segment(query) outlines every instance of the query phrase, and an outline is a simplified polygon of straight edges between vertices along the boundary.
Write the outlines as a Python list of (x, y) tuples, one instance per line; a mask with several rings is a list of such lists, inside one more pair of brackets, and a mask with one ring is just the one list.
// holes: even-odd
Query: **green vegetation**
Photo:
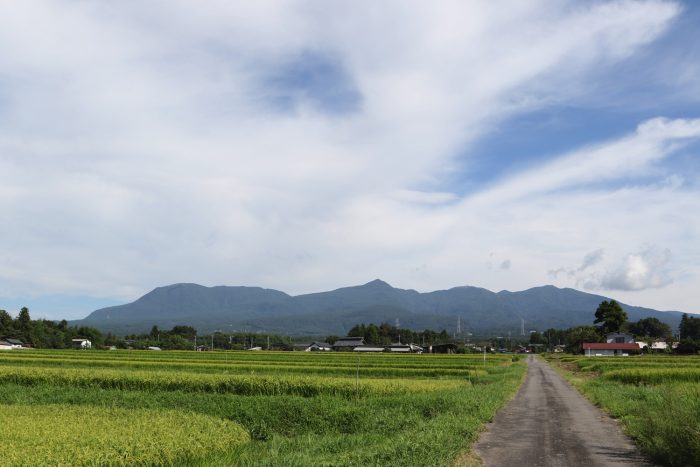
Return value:
[(614, 332), (618, 332), (627, 320), (627, 315), (619, 304), (614, 300), (601, 302), (595, 313), (595, 319), (594, 323), (599, 325), (600, 331), (604, 334)]
[[(526, 369), (515, 356), (449, 355), (416, 355), (285, 352), (241, 352), (16, 350), (0, 352), (0, 418), (19, 421), (20, 432), (0, 452), (10, 464), (107, 464), (111, 463), (217, 465), (448, 465), (469, 448), (482, 427), (517, 389)], [(34, 457), (21, 457), (29, 449)]]
[(174, 463), (182, 459), (202, 457), (212, 451), (224, 452), (249, 442), (249, 435), (239, 424), (216, 417), (168, 410), (105, 408), (90, 406), (56, 404), (0, 405), (4, 421), (0, 449), (0, 455), (5, 465), (85, 465)]
[(595, 403), (620, 420), (628, 433), (634, 438), (642, 450), (654, 461), (663, 465), (679, 466), (696, 465), (700, 455), (700, 357), (640, 356), (627, 358), (603, 357), (596, 358), (576, 357), (550, 358), (551, 362), (563, 369), (571, 381)]
[[(396, 342), (402, 342), (406, 343), (410, 342), (419, 343), (423, 345), (429, 345), (441, 343), (454, 342), (445, 329), (439, 332), (428, 329), (418, 332), (408, 329), (401, 329), (386, 323), (382, 323), (378, 325), (372, 323), (367, 325), (363, 324), (355, 325), (348, 333), (348, 336), (357, 337), (363, 337), (366, 343), (372, 345), (389, 345)], [(336, 336), (329, 336), (330, 340)]]
[(6, 310), (0, 309), (0, 339), (9, 338), (17, 339), (36, 348), (70, 348), (74, 338), (85, 338), (90, 340), (95, 347), (103, 344), (104, 338), (99, 330), (85, 326), (69, 326), (65, 320), (58, 322), (46, 320), (32, 320), (28, 308), (23, 307), (14, 320)]

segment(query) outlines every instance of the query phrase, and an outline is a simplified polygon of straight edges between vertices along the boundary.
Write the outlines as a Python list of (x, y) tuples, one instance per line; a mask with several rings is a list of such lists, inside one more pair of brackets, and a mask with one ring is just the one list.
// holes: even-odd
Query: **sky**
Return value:
[(391, 1), (142, 1), (99, 2), (28, 0), (0, 4), (0, 306), (13, 314), (26, 305), (33, 317), (77, 319), (100, 307), (130, 302), (156, 287), (180, 282), (271, 287), (294, 295), (362, 284), (379, 277), (396, 287), (428, 291), (468, 285), (512, 292), (548, 284), (599, 294), (638, 306), (700, 314), (700, 6), (690, 1)]

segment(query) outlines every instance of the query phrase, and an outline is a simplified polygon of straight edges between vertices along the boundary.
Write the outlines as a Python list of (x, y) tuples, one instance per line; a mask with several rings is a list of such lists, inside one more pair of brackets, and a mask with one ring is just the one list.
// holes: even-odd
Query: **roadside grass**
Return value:
[(634, 357), (610, 361), (613, 357), (601, 358), (564, 358), (548, 357), (549, 361), (576, 387), (593, 402), (621, 421), (626, 432), (633, 438), (644, 453), (655, 462), (662, 465), (677, 466), (698, 465), (700, 457), (700, 385), (694, 377), (700, 361), (697, 357), (672, 357), (658, 358)]
[[(15, 354), (0, 361), (0, 410), (0, 414), (32, 408), (59, 407), (67, 413), (85, 413), (84, 423), (96, 435), (105, 430), (90, 420), (108, 417), (112, 413), (130, 413), (142, 420), (140, 430), (149, 429), (148, 417), (140, 414), (185, 417), (167, 424), (174, 431), (185, 429), (187, 416), (214, 422), (213, 428), (200, 430), (204, 440), (199, 445), (226, 439), (224, 427), (241, 427), (243, 441), (205, 450), (180, 451), (170, 447), (134, 463), (154, 465), (249, 465), (254, 466), (337, 465), (472, 465), (460, 463), (470, 455), (469, 448), (487, 421), (517, 391), (527, 367), (502, 356), (488, 358), (485, 365), (481, 356), (372, 356), (336, 355), (258, 354), (253, 357), (243, 353), (202, 356), (184, 353), (110, 352), (65, 352), (60, 353), (42, 352)], [(261, 365), (253, 374), (224, 374), (230, 359), (239, 358), (238, 363)], [(71, 438), (54, 438), (55, 451), (69, 456), (81, 446)], [(116, 464), (133, 462), (102, 461), (98, 451), (71, 464)], [(402, 368), (416, 371), (435, 370), (432, 377), (402, 376)], [(359, 362), (360, 380), (332, 371), (338, 365), (351, 369), (356, 376)], [(286, 367), (314, 368), (308, 375), (284, 373)], [(132, 371), (128, 362), (153, 362), (151, 372), (138, 365)], [(60, 457), (43, 459), (38, 464), (67, 463)], [(6, 444), (8, 459), (19, 454)], [(243, 391), (230, 381), (247, 381)], [(152, 439), (169, 434), (155, 431)], [(25, 428), (31, 432), (33, 422), (27, 421)], [(141, 431), (133, 430), (134, 444)], [(52, 442), (51, 432), (47, 430), (48, 443)], [(47, 423), (41, 417), (35, 423)], [(371, 372), (369, 368), (387, 370)], [(181, 370), (173, 372), (173, 364)]]

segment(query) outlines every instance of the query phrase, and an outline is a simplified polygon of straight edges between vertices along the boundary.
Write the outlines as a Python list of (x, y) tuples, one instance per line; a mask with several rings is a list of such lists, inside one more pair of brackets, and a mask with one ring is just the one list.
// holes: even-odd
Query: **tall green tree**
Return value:
[(0, 308), (0, 337), (2, 337), (1, 334), (5, 334), (9, 333), (12, 326), (12, 322), (13, 322), (12, 318), (6, 310)]
[(582, 343), (589, 343), (600, 342), (601, 339), (598, 328), (588, 325), (590, 326), (579, 326), (571, 328), (565, 331), (566, 333), (566, 351), (573, 353), (580, 353), (582, 350)]
[(15, 321), (15, 328), (21, 335), (22, 339), (29, 339), (32, 325), (32, 323), (28, 308), (26, 307), (22, 307)]
[(627, 320), (627, 315), (619, 304), (614, 300), (601, 302), (596, 311), (594, 324), (598, 325), (598, 329), (604, 334), (614, 332), (618, 332), (622, 326)]
[(682, 316), (679, 328), (681, 339), (700, 340), (700, 318), (690, 317), (685, 312)]
[(671, 327), (667, 324), (662, 322), (655, 317), (641, 319), (634, 323), (629, 323), (629, 331), (636, 336), (652, 338), (665, 338), (671, 336)]

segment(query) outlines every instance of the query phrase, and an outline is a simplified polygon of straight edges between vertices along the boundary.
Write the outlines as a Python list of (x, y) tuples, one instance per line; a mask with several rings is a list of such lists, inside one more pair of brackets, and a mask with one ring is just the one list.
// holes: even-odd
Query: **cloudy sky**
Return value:
[(157, 286), (184, 281), (210, 285), (258, 285), (297, 294), (360, 284), (379, 277), (397, 287), (427, 291), (465, 285), (512, 291), (548, 284), (611, 296), (630, 304), (700, 313), (700, 9), (691, 1), (375, 1), (140, 1), (100, 2), (30, 0), (0, 4), (0, 306), (14, 314), (25, 304), (35, 317), (78, 318), (101, 306), (132, 301)]

